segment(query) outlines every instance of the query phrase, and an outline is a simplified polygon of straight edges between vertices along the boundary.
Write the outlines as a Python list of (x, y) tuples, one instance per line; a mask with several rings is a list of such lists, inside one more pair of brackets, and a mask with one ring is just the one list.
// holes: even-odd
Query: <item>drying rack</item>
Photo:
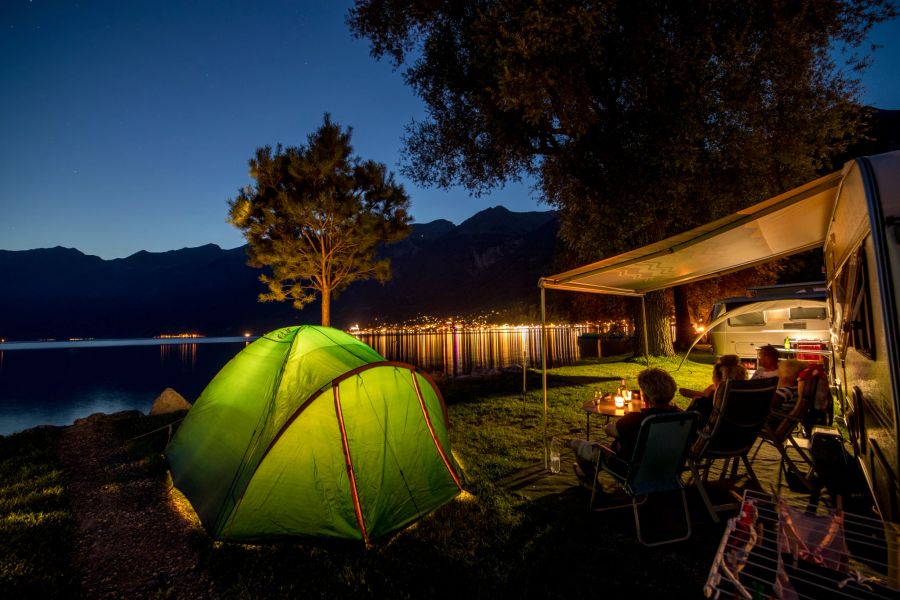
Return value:
[(707, 598), (756, 600), (764, 598), (801, 599), (900, 598), (898, 586), (898, 538), (886, 531), (880, 520), (828, 508), (757, 491), (746, 490), (738, 516), (729, 520), (704, 589)]

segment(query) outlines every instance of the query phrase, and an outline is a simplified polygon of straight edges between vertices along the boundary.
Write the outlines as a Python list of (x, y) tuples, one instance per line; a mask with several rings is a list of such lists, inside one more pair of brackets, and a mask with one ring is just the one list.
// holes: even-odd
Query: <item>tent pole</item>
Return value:
[(548, 413), (548, 398), (547, 375), (547, 343), (546, 320), (545, 295), (545, 289), (542, 285), (540, 298), (541, 312), (541, 350), (542, 372), (543, 404), (543, 427), (544, 431), (543, 438), (543, 446), (544, 466), (545, 470), (549, 468), (548, 463), (547, 417)]
[(643, 322), (642, 324), (644, 343), (645, 362), (648, 368), (650, 366), (649, 355), (648, 332), (648, 324), (645, 303), (645, 295), (642, 293), (641, 298), (642, 318)]

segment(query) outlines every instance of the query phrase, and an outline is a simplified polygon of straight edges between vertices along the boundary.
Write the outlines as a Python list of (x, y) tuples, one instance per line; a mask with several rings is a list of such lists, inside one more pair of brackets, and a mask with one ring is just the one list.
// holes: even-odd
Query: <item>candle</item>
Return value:
[(622, 408), (624, 407), (624, 403), (625, 401), (623, 396), (619, 395), (615, 396), (615, 407), (618, 408)]

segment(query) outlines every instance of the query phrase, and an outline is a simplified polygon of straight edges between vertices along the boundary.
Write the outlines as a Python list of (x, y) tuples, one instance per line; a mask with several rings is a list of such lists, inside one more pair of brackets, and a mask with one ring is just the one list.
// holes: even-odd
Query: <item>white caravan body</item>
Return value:
[(885, 520), (900, 523), (900, 351), (900, 215), (900, 151), (855, 160), (845, 165), (824, 247), (824, 256), (831, 309), (833, 316), (831, 331), (835, 360), (835, 379), (839, 389), (851, 439), (880, 514)]
[(830, 341), (830, 322), (827, 303), (823, 293), (820, 298), (786, 299), (765, 299), (755, 298), (732, 299), (714, 304), (707, 330), (713, 351), (718, 356), (729, 354), (739, 355), (743, 362), (755, 365), (758, 348), (767, 345), (797, 349), (800, 344), (807, 343), (827, 347)]

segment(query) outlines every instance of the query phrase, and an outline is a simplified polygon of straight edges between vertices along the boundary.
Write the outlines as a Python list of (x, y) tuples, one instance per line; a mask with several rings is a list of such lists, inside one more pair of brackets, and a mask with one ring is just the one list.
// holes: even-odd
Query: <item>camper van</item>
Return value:
[(826, 299), (827, 293), (825, 282), (811, 282), (802, 284), (763, 286), (749, 289), (750, 296), (723, 299), (715, 303), (707, 320), (709, 341), (716, 356), (731, 354), (739, 356), (743, 364), (749, 368), (755, 369), (758, 349), (770, 345), (807, 356), (810, 351), (827, 351), (830, 346), (830, 321)]
[(853, 160), (844, 168), (824, 246), (829, 305), (832, 315), (831, 338), (834, 354), (834, 376), (852, 443), (882, 518), (900, 524), (900, 339), (900, 192), (900, 151)]

